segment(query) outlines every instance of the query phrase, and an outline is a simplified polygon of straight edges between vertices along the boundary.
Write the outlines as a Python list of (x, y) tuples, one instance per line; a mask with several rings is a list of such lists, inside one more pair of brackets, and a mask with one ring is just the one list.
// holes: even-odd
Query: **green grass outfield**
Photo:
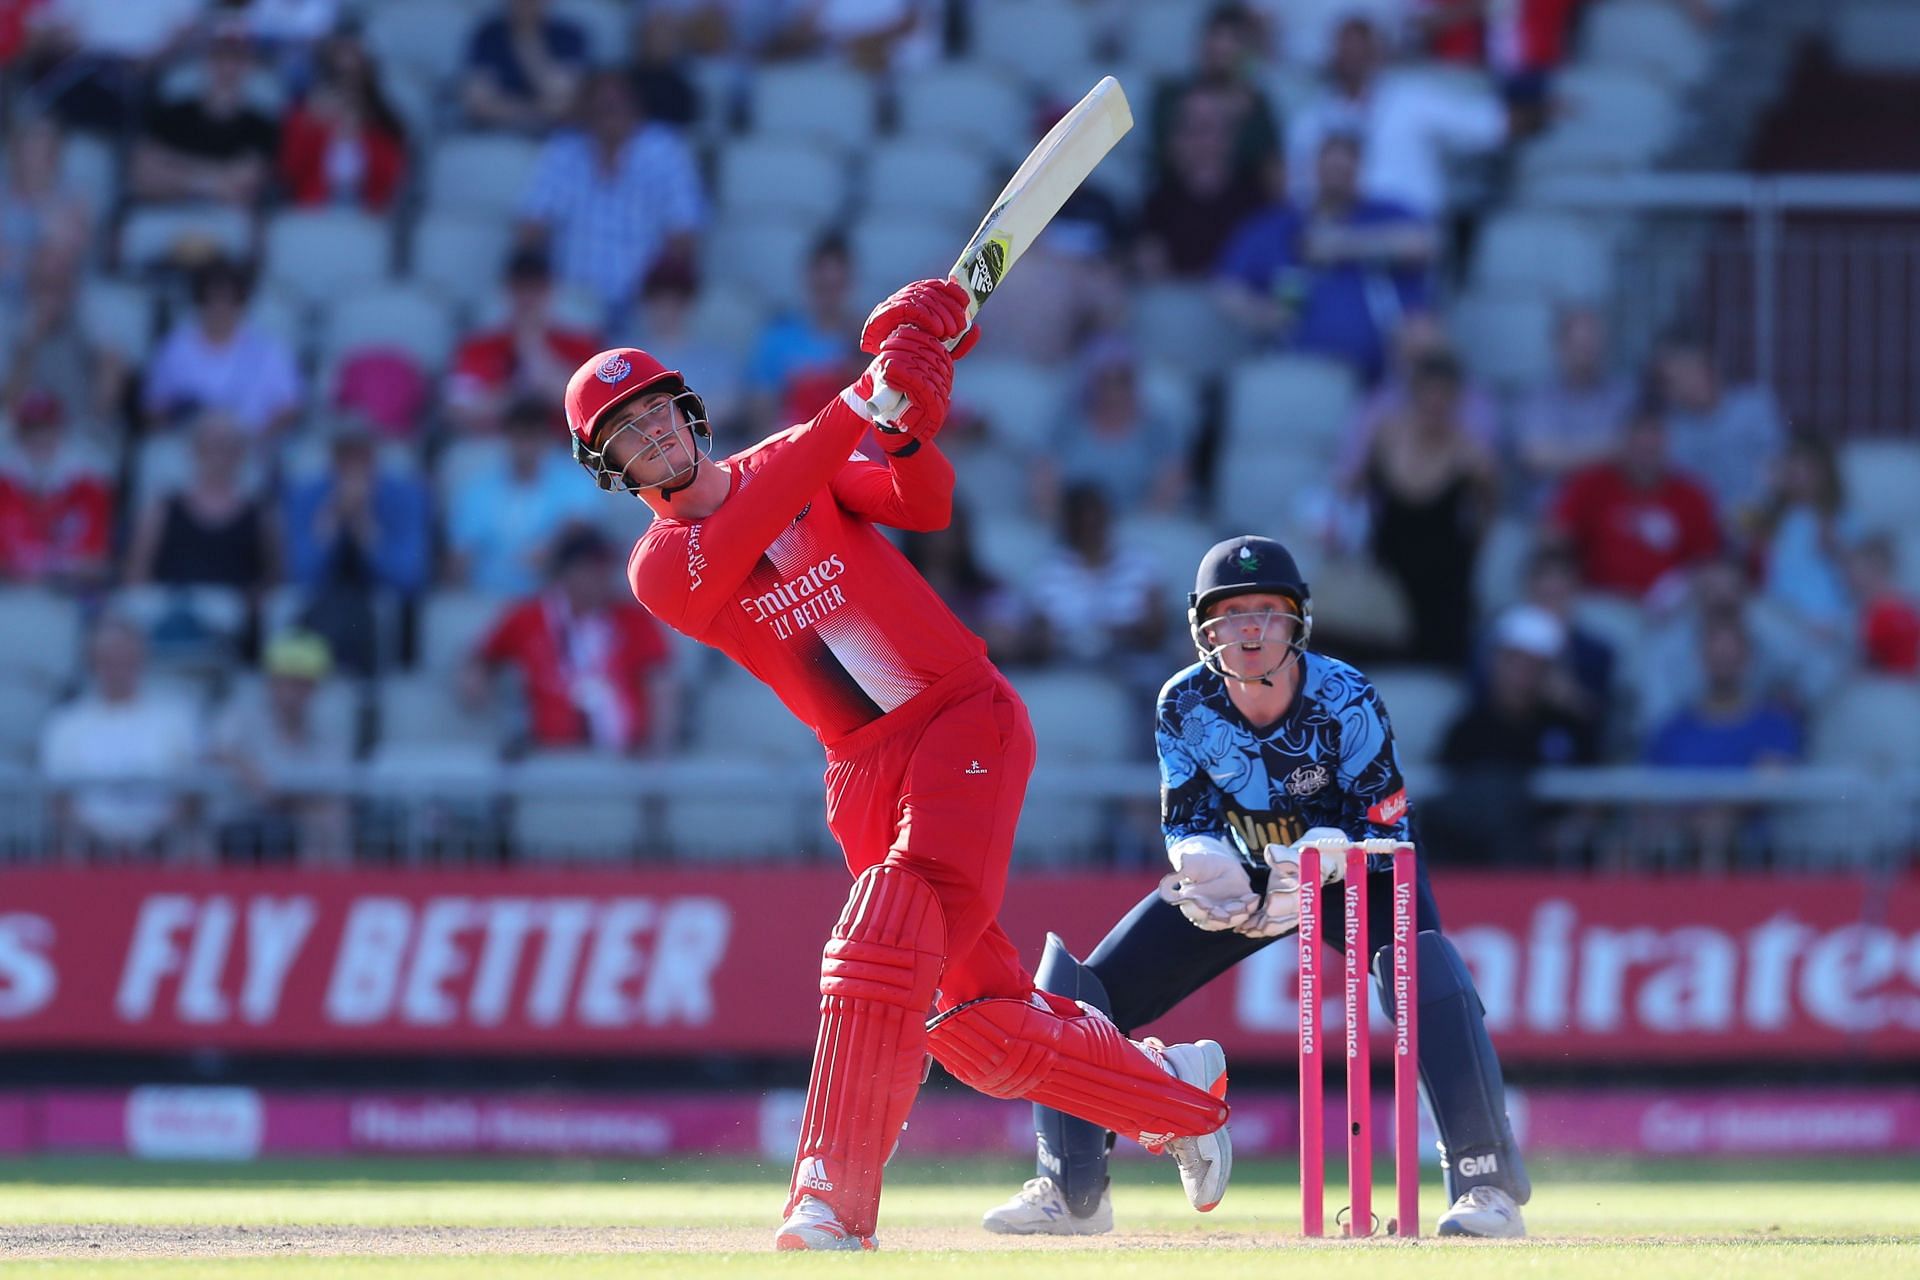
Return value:
[[(785, 1169), (748, 1163), (272, 1162), (241, 1166), (66, 1159), (0, 1163), (0, 1275), (160, 1277), (615, 1277), (814, 1275), (850, 1268), (874, 1280), (980, 1280), (1015, 1275), (1061, 1280), (1165, 1279), (1171, 1266), (1198, 1280), (1296, 1280), (1300, 1277), (1604, 1277), (1608, 1280), (1769, 1280), (1825, 1274), (1847, 1280), (1920, 1278), (1920, 1159), (1776, 1163), (1538, 1163), (1527, 1243), (1433, 1241), (1303, 1242), (1298, 1237), (1298, 1171), (1289, 1163), (1243, 1161), (1224, 1204), (1205, 1218), (1187, 1211), (1170, 1164), (1127, 1159), (1116, 1165), (1118, 1233), (1109, 1237), (1029, 1241), (990, 1237), (976, 1228), (981, 1211), (1013, 1191), (1027, 1171), (1006, 1161), (903, 1166), (893, 1172), (882, 1219), (882, 1253), (864, 1257), (775, 1255), (765, 1252), (784, 1190)], [(1437, 1179), (1430, 1177), (1422, 1202), (1427, 1228), (1441, 1205)], [(1344, 1201), (1344, 1175), (1329, 1171), (1330, 1207)], [(1375, 1208), (1391, 1211), (1391, 1188), (1382, 1183)]]

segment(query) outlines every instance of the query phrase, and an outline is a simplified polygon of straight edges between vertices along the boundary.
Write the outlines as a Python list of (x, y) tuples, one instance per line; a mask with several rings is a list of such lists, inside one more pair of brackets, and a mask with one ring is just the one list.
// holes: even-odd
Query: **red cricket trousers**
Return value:
[(854, 875), (885, 861), (907, 867), (933, 888), (945, 916), (949, 955), (937, 1002), (943, 1009), (983, 996), (1025, 997), (1034, 986), (996, 918), (1003, 898), (1016, 825), (1035, 758), (1035, 742), (1026, 709), (1003, 676), (983, 657), (951, 672), (893, 712), (835, 742), (827, 751), (826, 789), (828, 822)]

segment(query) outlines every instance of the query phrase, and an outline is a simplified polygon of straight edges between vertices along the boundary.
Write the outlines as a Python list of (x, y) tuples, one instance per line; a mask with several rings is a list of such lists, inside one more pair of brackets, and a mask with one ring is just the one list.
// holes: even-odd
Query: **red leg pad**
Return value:
[(884, 1166), (921, 1083), (926, 1046), (925, 1018), (945, 964), (946, 928), (937, 898), (924, 880), (902, 867), (883, 864), (861, 873), (823, 954), (821, 1020), (787, 1210), (809, 1193), (830, 1203), (844, 1228), (862, 1236), (873, 1234)]
[(1209, 1134), (1226, 1123), (1230, 1111), (1224, 1101), (1167, 1074), (1148, 1050), (1124, 1037), (1109, 1020), (1056, 997), (1043, 1009), (1029, 1000), (992, 997), (970, 1002), (938, 1015), (929, 1026), (928, 1047), (939, 1062), (961, 1082), (995, 1097), (1030, 1099), (1150, 1145), (1175, 1137)]

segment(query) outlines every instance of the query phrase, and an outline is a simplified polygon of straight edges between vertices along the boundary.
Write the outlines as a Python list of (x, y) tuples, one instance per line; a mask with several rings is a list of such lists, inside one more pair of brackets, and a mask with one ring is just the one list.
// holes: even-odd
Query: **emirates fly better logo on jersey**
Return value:
[(845, 604), (844, 590), (834, 582), (845, 572), (845, 564), (837, 553), (799, 574), (781, 581), (765, 592), (738, 600), (752, 622), (770, 624), (777, 639), (787, 639), (799, 630), (806, 629)]

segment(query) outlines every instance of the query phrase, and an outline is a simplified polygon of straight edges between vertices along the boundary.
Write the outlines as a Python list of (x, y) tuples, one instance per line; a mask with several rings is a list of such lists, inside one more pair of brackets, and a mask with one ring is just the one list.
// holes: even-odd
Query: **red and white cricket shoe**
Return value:
[(775, 1241), (776, 1251), (803, 1250), (871, 1251), (878, 1248), (875, 1237), (854, 1235), (840, 1224), (832, 1208), (817, 1197), (809, 1195), (801, 1198), (780, 1228)]

